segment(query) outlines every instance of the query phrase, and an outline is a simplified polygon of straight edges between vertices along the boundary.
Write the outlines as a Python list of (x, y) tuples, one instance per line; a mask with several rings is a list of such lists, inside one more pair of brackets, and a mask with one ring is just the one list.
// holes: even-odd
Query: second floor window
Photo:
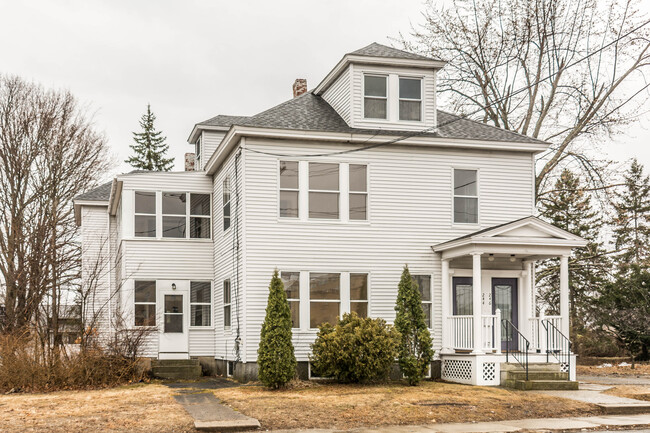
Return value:
[(387, 96), (387, 76), (364, 75), (364, 117), (372, 119), (387, 119)]
[(454, 223), (465, 223), (474, 224), (478, 223), (478, 197), (477, 170), (458, 169), (454, 169), (453, 176), (453, 219)]
[[(135, 191), (135, 217), (134, 236), (138, 237), (196, 239), (209, 239), (211, 230), (211, 215), (210, 194), (178, 192), (165, 192), (159, 193), (153, 192)], [(157, 214), (156, 210), (156, 198), (158, 193), (161, 198), (161, 208)], [(157, 223), (160, 219), (162, 224), (162, 234), (157, 232)]]
[(187, 198), (187, 193), (178, 193), (162, 192), (162, 220), (163, 232), (162, 236), (165, 238), (186, 238), (186, 232)]
[(210, 238), (211, 227), (210, 226), (210, 194), (190, 194), (190, 238)]
[(309, 218), (320, 219), (339, 219), (339, 164), (335, 163), (317, 163), (309, 162)]
[(367, 220), (367, 165), (349, 164), (349, 220)]
[(418, 78), (405, 78), (399, 77), (399, 120), (412, 121), (421, 121), (421, 111), (422, 99), (421, 86), (422, 80)]
[(230, 227), (231, 217), (231, 203), (230, 178), (226, 177), (223, 182), (223, 227), (224, 231)]
[(136, 237), (156, 237), (156, 192), (135, 191), (135, 220), (134, 233)]
[(280, 198), (279, 213), (280, 217), (284, 217), (297, 218), (299, 215), (299, 209), (298, 205), (299, 197), (299, 163), (295, 161), (280, 161), (279, 175), (280, 177)]

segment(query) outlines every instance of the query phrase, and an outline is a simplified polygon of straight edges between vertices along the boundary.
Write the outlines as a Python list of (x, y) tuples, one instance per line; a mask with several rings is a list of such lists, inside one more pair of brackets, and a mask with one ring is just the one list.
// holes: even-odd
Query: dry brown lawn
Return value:
[(309, 428), (337, 428), (341, 429), (365, 426), (400, 425), (451, 422), (487, 421), (526, 418), (554, 417), (598, 414), (598, 409), (589, 404), (527, 392), (488, 387), (475, 387), (436, 382), (425, 382), (415, 388), (400, 384), (368, 386), (354, 385), (316, 384), (285, 390), (273, 391), (258, 387), (243, 387), (215, 390), (215, 395), (225, 403), (245, 414), (257, 418), (264, 429)]
[(619, 367), (619, 366), (615, 364), (611, 367), (585, 366), (579, 365), (576, 367), (578, 375), (592, 375), (597, 376), (616, 375), (631, 376), (650, 377), (650, 363), (638, 363), (633, 370), (630, 366)]
[(640, 400), (650, 401), (650, 386), (646, 385), (626, 385), (622, 386), (617, 386), (613, 388), (606, 390), (605, 393), (614, 395), (622, 397), (630, 398)]
[(150, 384), (89, 391), (66, 391), (43, 394), (13, 394), (0, 396), (0, 431), (4, 433), (25, 432), (40, 432), (65, 433), (98, 431), (105, 432), (193, 432), (193, 419), (171, 398), (172, 392), (168, 387), (157, 384)]

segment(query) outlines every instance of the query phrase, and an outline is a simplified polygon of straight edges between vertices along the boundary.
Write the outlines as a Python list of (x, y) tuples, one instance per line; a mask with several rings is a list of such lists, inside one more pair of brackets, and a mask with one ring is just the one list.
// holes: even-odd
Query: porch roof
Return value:
[(483, 229), (436, 245), (432, 246), (433, 251), (441, 254), (443, 259), (449, 259), (466, 255), (480, 253), (486, 253), (504, 255), (514, 255), (520, 258), (539, 259), (570, 254), (573, 248), (585, 246), (588, 242), (582, 238), (542, 220), (534, 216), (530, 216)]

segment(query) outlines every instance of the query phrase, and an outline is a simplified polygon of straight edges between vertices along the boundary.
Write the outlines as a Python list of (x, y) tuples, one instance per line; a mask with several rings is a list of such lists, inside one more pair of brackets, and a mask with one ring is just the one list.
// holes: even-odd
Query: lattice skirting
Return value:
[(442, 375), (443, 379), (470, 381), (472, 380), (472, 360), (463, 360), (449, 359), (444, 361)]
[(496, 363), (494, 362), (483, 362), (482, 365), (482, 374), (483, 380), (487, 382), (491, 382), (495, 380), (496, 378)]

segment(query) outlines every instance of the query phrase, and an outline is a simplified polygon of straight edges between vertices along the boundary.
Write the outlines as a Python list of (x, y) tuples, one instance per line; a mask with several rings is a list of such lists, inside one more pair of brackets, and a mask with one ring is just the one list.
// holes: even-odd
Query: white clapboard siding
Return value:
[[(246, 255), (246, 354), (249, 362), (255, 360), (267, 298), (267, 289), (273, 269), (300, 271), (368, 272), (370, 277), (370, 315), (393, 321), (397, 288), (403, 265), (408, 264), (412, 274), (428, 274), (433, 276), (433, 339), (437, 351), (441, 343), (440, 263), (430, 246), (480, 229), (530, 215), (533, 208), (533, 174), (532, 157), (529, 153), (456, 150), (445, 148), (420, 148), (393, 146), (317, 160), (337, 162), (369, 164), (369, 222), (355, 223), (283, 220), (278, 219), (278, 157), (249, 152), (245, 152), (246, 192)], [(452, 191), (453, 167), (479, 169), (480, 209), (480, 225), (452, 225)], [(246, 147), (283, 154), (305, 154), (332, 151), (331, 146), (300, 143), (283, 145), (248, 139)], [(316, 332), (306, 330), (294, 330), (294, 341), (297, 358), (305, 361)], [(337, 150), (346, 149), (342, 144)]]
[[(434, 70), (418, 70), (390, 67), (381, 67), (365, 65), (351, 65), (351, 72), (352, 81), (351, 86), (352, 95), (351, 100), (351, 126), (357, 128), (412, 130), (421, 130), (435, 126), (436, 118), (436, 79)], [(422, 103), (423, 107), (422, 116), (422, 122), (404, 122), (397, 119), (383, 120), (364, 119), (363, 114), (363, 78), (365, 73), (374, 73), (384, 75), (391, 74), (396, 76), (413, 77), (419, 77), (423, 78), (422, 91)], [(389, 87), (388, 92), (389, 113), (391, 109), (391, 103), (396, 110), (398, 103), (398, 87)]]
[(194, 329), (190, 328), (189, 333), (189, 356), (215, 356), (215, 332), (213, 328), (205, 329)]
[(177, 239), (147, 240), (125, 239), (123, 245), (125, 268), (125, 278), (132, 279), (149, 279), (208, 280), (212, 279), (212, 243), (208, 240), (181, 240)]
[[(125, 174), (118, 176), (118, 180), (123, 182), (123, 191), (132, 190), (154, 190), (176, 192), (204, 192), (209, 193), (211, 190), (211, 181), (209, 176), (202, 172), (196, 172), (174, 171), (172, 172), (137, 172)], [(123, 198), (122, 202), (125, 204)]]
[(210, 158), (213, 154), (222, 140), (226, 133), (218, 131), (202, 131), (202, 146), (200, 164), (200, 170), (204, 170), (205, 166)]
[(329, 103), (345, 121), (346, 123), (350, 124), (351, 120), (351, 69), (349, 66), (323, 94), (323, 99)]

